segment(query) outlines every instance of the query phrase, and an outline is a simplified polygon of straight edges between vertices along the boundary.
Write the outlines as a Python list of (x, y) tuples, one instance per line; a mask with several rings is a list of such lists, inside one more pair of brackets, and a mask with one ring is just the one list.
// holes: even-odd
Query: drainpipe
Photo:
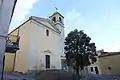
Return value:
[(15, 6), (15, 5), (17, 1), (18, 0), (0, 0), (0, 77), (2, 77), (3, 65), (3, 63), (4, 59), (3, 61), (4, 57), (5, 49), (6, 41), (8, 33), (9, 26), (12, 18)]

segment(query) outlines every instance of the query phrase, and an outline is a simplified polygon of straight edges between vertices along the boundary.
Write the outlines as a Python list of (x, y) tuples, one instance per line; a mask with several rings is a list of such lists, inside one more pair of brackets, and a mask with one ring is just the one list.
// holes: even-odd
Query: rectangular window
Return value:
[(95, 70), (96, 74), (100, 74), (99, 73), (98, 67), (95, 67)]
[(93, 67), (89, 68), (91, 69), (91, 72), (93, 72)]
[(49, 36), (49, 30), (46, 30), (46, 35)]

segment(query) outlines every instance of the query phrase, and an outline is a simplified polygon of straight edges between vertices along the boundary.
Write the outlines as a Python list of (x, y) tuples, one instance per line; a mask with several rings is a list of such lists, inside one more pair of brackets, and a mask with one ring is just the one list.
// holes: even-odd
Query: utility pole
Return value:
[(3, 61), (5, 50), (6, 45), (5, 47), (6, 44), (6, 41), (8, 33), (9, 27), (13, 14), (17, 0), (0, 0), (0, 77), (2, 77), (2, 73), (3, 69), (2, 71), (3, 67)]

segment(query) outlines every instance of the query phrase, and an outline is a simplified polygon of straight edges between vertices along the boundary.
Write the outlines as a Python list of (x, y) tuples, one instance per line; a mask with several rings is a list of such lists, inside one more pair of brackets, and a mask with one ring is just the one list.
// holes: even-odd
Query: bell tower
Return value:
[(62, 57), (64, 53), (64, 17), (57, 11), (56, 11), (49, 17), (52, 22), (55, 28), (56, 27), (60, 32), (60, 45), (61, 51), (60, 49)]
[(58, 30), (62, 33), (64, 33), (64, 17), (57, 11), (56, 11), (49, 17), (53, 23), (55, 27), (57, 27)]

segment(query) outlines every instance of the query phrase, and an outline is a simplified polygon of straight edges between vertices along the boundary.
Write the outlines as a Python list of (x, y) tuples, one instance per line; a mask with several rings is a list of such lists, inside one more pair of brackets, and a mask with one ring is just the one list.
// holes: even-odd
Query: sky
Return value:
[(55, 10), (55, 7), (57, 7), (59, 11), (65, 18), (64, 20), (65, 24), (65, 35), (66, 35), (71, 31), (75, 29), (82, 30), (89, 36), (92, 38), (91, 42), (95, 42), (96, 44), (97, 50), (105, 49), (103, 50), (106, 51), (120, 51), (120, 36), (119, 38), (120, 30), (120, 0), (18, 0), (13, 17), (9, 30), (9, 32), (16, 28), (17, 27), (31, 16), (35, 16), (48, 18)]

